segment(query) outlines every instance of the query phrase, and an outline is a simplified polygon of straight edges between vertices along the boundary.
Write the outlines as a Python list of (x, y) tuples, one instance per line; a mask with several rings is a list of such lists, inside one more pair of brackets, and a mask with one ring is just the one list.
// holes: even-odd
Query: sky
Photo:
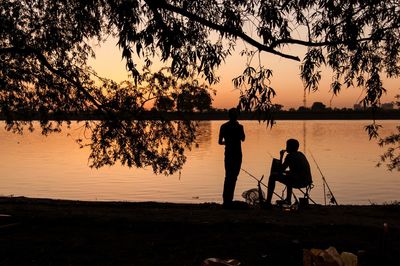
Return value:
[[(300, 62), (298, 62), (265, 53), (261, 55), (261, 61), (263, 65), (267, 66), (273, 70), (273, 76), (271, 79), (271, 85), (277, 93), (277, 95), (272, 102), (282, 104), (284, 109), (297, 108), (303, 105), (303, 97), (304, 93), (303, 84), (300, 78)], [(240, 56), (239, 52), (245, 48), (245, 44), (239, 41), (234, 53), (220, 66), (216, 73), (220, 78), (220, 83), (211, 86), (218, 92), (214, 97), (213, 107), (218, 108), (230, 108), (236, 106), (238, 102), (240, 94), (239, 90), (234, 88), (232, 79), (241, 74), (245, 67), (246, 58)], [(95, 47), (96, 58), (89, 61), (89, 63), (96, 71), (101, 76), (112, 79), (118, 82), (129, 79), (121, 53), (116, 45), (116, 40), (111, 38), (99, 47)], [(325, 69), (322, 73), (322, 78), (318, 91), (307, 93), (306, 101), (309, 108), (313, 102), (323, 102), (326, 106), (334, 108), (353, 107), (353, 105), (359, 103), (363, 96), (362, 89), (357, 87), (343, 88), (338, 96), (333, 96), (330, 90), (330, 83), (332, 79), (329, 70)], [(400, 93), (400, 79), (384, 79), (384, 86), (388, 91), (382, 98), (381, 103), (394, 101), (394, 96)], [(295, 46), (286, 51), (291, 54), (296, 55), (301, 58), (305, 51), (303, 48)]]

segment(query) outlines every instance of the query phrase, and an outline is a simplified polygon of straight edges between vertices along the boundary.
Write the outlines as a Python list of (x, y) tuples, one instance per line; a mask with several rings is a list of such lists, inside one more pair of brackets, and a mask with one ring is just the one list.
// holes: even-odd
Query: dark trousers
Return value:
[(239, 174), (241, 168), (242, 158), (242, 154), (227, 154), (226, 152), (225, 157), (225, 177), (223, 195), (223, 201), (224, 205), (228, 205), (232, 203), (234, 196), (234, 192), (236, 184), (237, 178)]
[(275, 189), (275, 185), (277, 181), (285, 185), (286, 185), (287, 193), (285, 200), (289, 202), (291, 202), (293, 188), (303, 188), (310, 184), (307, 182), (297, 178), (294, 176), (290, 174), (282, 173), (271, 173), (268, 183), (268, 189), (266, 201), (267, 204), (270, 204), (272, 199), (273, 194)]
[(275, 185), (276, 181), (280, 182), (286, 185), (287, 191), (286, 201), (291, 202), (292, 192), (292, 187), (288, 178), (281, 174), (274, 174), (276, 175), (271, 175), (269, 178), (268, 185), (268, 189), (267, 194), (266, 203), (269, 204), (271, 203), (272, 197), (275, 189)]

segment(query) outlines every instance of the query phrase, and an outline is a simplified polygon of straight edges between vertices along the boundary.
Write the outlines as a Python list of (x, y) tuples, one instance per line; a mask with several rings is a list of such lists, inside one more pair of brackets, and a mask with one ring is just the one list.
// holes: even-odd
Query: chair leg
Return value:
[(304, 197), (305, 198), (308, 200), (309, 203), (311, 201), (312, 203), (317, 205), (317, 203), (310, 197), (310, 193), (313, 187), (313, 185), (309, 185), (311, 186), (307, 186), (305, 192), (301, 189), (298, 189), (303, 193)]
[[(311, 202), (316, 205), (318, 204), (310, 197), (310, 193), (313, 187), (313, 185), (312, 185), (305, 187), (305, 190), (304, 190), (300, 188), (295, 188), (298, 189), (303, 195), (304, 200), (305, 198), (305, 202), (300, 202), (301, 200), (295, 195), (294, 190), (292, 195), (294, 198), (294, 204), (292, 205), (299, 204), (297, 205), (305, 204), (305, 206), (309, 204), (309, 202)], [(286, 186), (285, 188), (282, 192), (283, 194), (286, 188)]]
[(292, 196), (293, 196), (295, 201), (294, 200), (294, 204), (299, 204), (299, 201), (297, 197), (293, 191)]

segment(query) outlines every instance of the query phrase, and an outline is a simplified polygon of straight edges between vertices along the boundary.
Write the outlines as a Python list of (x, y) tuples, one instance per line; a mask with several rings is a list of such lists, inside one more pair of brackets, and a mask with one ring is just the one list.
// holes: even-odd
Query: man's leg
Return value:
[(284, 179), (282, 183), (283, 183), (286, 185), (287, 193), (285, 201), (289, 203), (291, 203), (292, 193), (293, 187), (297, 187), (298, 185), (296, 181), (297, 179), (292, 174), (288, 173), (289, 174), (286, 174)]
[(287, 193), (286, 199), (285, 200), (289, 203), (291, 203), (292, 193), (292, 187), (288, 185), (286, 185)]
[(236, 183), (237, 178), (233, 176), (226, 176), (225, 178), (224, 185), (223, 198), (223, 202), (224, 206), (228, 206), (232, 204), (233, 199), (234, 195), (234, 191)]
[(285, 200), (286, 201), (291, 202), (292, 192), (292, 187), (290, 183), (290, 178), (287, 176), (283, 174), (277, 173), (272, 173), (269, 179), (268, 184), (268, 189), (266, 201), (266, 204), (271, 204), (273, 194), (275, 189), (275, 185), (276, 181), (277, 181), (287, 186), (287, 196)]
[(236, 186), (237, 178), (239, 174), (241, 166), (242, 159), (241, 154), (235, 154), (232, 156), (227, 157), (229, 158), (225, 158), (225, 163), (226, 175), (224, 183), (224, 190), (223, 195), (224, 205), (228, 205), (232, 203), (233, 202), (235, 186)]
[(277, 179), (277, 175), (273, 174), (271, 174), (269, 178), (268, 185), (267, 195), (265, 203), (270, 205), (272, 200), (272, 197), (274, 192), (276, 179)]

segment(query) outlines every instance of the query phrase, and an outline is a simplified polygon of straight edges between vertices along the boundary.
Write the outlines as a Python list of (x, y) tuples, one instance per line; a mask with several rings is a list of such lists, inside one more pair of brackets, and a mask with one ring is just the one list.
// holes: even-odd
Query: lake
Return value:
[[(80, 124), (73, 122), (71, 129), (65, 129), (60, 133), (55, 133), (45, 137), (37, 130), (32, 133), (26, 132), (22, 135), (14, 134), (4, 129), (4, 122), (0, 122), (0, 195), (81, 200), (148, 201), (197, 203), (206, 202), (222, 202), (221, 198), (224, 176), (224, 167), (223, 163), (224, 147), (217, 144), (219, 128), (223, 121), (202, 121), (198, 132), (197, 145), (187, 152), (187, 161), (180, 173), (168, 176), (154, 175), (151, 169), (140, 169), (124, 167), (119, 165), (92, 170), (88, 165), (89, 148), (80, 149), (75, 142)], [(363, 127), (372, 121), (366, 120), (358, 121), (326, 120), (324, 121), (280, 121), (271, 129), (255, 121), (239, 121), (245, 126), (246, 140), (243, 144), (243, 159), (242, 168), (256, 176), (268, 175), (272, 157), (279, 157), (279, 151), (284, 148), (286, 139), (295, 138), (300, 141), (300, 150), (304, 152), (308, 158), (311, 166), (315, 186), (310, 196), (319, 203), (324, 204), (324, 195), (321, 174), (317, 168), (317, 164), (325, 177), (339, 204), (366, 204), (399, 201), (400, 173), (387, 171), (384, 166), (379, 167), (375, 166), (384, 150), (374, 140), (370, 141)], [(241, 196), (243, 191), (256, 187), (257, 182), (243, 171), (239, 175), (234, 199), (243, 200)], [(388, 134), (394, 130), (399, 121), (378, 121), (383, 127), (381, 134)], [(278, 185), (276, 191), (279, 195), (284, 187)], [(311, 155), (315, 157), (316, 163), (312, 160)]]

